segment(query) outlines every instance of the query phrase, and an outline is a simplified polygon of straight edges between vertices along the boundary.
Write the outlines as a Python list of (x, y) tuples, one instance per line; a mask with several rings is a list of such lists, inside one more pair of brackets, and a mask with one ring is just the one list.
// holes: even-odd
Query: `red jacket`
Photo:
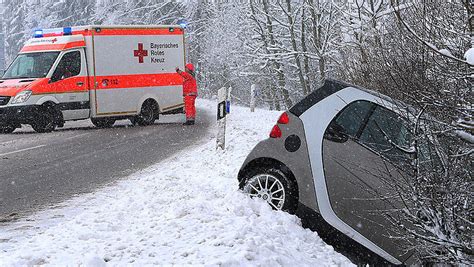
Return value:
[(180, 72), (182, 73), (178, 73), (183, 77), (183, 96), (185, 96), (192, 95), (197, 96), (197, 83), (195, 78), (190, 74), (184, 71)]

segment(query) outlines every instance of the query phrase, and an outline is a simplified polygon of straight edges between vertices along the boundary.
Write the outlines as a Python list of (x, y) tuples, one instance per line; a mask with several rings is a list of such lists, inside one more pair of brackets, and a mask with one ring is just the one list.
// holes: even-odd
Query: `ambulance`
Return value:
[(182, 94), (182, 77), (176, 73), (176, 68), (184, 69), (185, 60), (184, 29), (178, 25), (157, 25), (153, 26), (84, 26), (36, 30), (32, 39), (28, 40), (0, 80), (0, 133), (10, 133), (24, 124), (30, 124), (36, 132), (51, 132), (57, 127), (62, 127), (66, 121), (90, 119), (96, 127), (111, 127), (116, 120), (129, 119), (133, 124), (150, 125), (162, 114), (182, 113), (184, 105)]

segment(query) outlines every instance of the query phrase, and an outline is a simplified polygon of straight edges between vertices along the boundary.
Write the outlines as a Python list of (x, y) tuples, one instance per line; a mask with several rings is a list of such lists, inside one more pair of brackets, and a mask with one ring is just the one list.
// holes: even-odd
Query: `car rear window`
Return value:
[(325, 81), (323, 86), (317, 89), (303, 99), (288, 110), (293, 114), (299, 117), (302, 114), (311, 107), (325, 98), (345, 88), (350, 87), (356, 87), (339, 81), (329, 79)]

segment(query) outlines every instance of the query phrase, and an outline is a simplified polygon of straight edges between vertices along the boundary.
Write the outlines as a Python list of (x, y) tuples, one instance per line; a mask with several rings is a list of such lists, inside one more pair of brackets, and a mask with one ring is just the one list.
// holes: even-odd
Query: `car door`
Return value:
[(397, 190), (404, 190), (404, 180), (410, 171), (411, 155), (408, 148), (411, 137), (406, 121), (394, 112), (373, 102), (362, 100), (353, 102), (343, 109), (331, 122), (325, 131), (323, 143), (323, 163), (327, 189), (331, 206), (338, 217), (345, 223), (381, 248), (402, 261), (410, 256), (401, 245), (401, 240), (389, 238), (397, 235), (397, 230), (389, 220), (387, 216), (395, 216), (404, 207), (397, 194)]
[(50, 79), (50, 84), (54, 89), (56, 97), (60, 103), (59, 105), (65, 120), (83, 119), (89, 117), (90, 106), (89, 103), (89, 90), (87, 69), (86, 66), (84, 50), (80, 49), (71, 50), (63, 53)]

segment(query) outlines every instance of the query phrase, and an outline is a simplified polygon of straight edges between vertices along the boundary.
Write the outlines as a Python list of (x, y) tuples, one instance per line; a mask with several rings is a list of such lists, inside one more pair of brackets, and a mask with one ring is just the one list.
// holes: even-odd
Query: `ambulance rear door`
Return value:
[(184, 31), (178, 26), (151, 27), (137, 26), (118, 27), (109, 26), (102, 28), (92, 28), (94, 55), (94, 91), (91, 95), (93, 99), (93, 117), (114, 116), (132, 116), (138, 114), (144, 101), (148, 99), (153, 99), (158, 103), (161, 113), (183, 107), (182, 88), (182, 78), (175, 72), (176, 66), (184, 70)]

